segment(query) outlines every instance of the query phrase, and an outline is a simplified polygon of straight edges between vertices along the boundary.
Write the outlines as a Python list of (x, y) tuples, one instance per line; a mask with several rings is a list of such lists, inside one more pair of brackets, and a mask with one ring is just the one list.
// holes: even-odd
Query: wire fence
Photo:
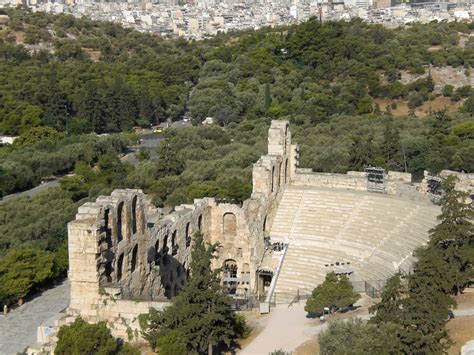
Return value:
[[(299, 303), (300, 301), (307, 300), (312, 294), (313, 289), (301, 288), (296, 290), (296, 292), (274, 292), (270, 301), (270, 305), (274, 307), (277, 304), (290, 304)], [(366, 281), (353, 281), (352, 283), (354, 291), (358, 293), (363, 293), (367, 294), (370, 298), (379, 298), (382, 290), (385, 285), (386, 280), (370, 280)]]

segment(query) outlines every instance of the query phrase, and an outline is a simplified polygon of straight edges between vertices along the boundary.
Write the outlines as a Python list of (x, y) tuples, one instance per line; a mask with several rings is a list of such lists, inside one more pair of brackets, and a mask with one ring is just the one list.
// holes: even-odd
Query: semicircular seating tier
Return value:
[(301, 186), (286, 186), (269, 234), (273, 240), (289, 240), (289, 247), (278, 280), (275, 292), (294, 293), (299, 289), (311, 290), (324, 281), (325, 275), (332, 270), (350, 270), (354, 281), (384, 280), (400, 270), (409, 271), (413, 261), (413, 250), (427, 242), (430, 229), (438, 223), (436, 218), (440, 211), (439, 207), (427, 201), (364, 192), (341, 190), (333, 190)]

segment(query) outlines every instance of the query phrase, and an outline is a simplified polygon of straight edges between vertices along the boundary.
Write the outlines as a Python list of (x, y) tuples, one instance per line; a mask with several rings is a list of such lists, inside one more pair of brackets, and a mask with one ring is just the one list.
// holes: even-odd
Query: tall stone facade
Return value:
[(190, 271), (189, 267), (194, 234), (200, 230), (208, 243), (219, 243), (218, 255), (213, 266), (224, 268), (223, 283), (234, 294), (249, 294), (257, 291), (256, 272), (265, 252), (265, 238), (273, 219), (284, 186), (292, 180), (295, 175), (298, 162), (297, 146), (292, 143), (287, 121), (273, 121), (269, 130), (268, 141), (268, 154), (261, 157), (253, 166), (253, 191), (251, 197), (240, 205), (209, 198), (195, 200), (193, 204), (177, 206), (172, 214), (164, 215), (150, 205), (146, 195), (140, 190), (115, 190), (109, 197), (101, 196), (94, 202), (87, 203), (80, 207), (75, 220), (68, 224), (71, 291), (70, 315), (80, 315), (88, 321), (107, 321), (114, 334), (123, 337), (138, 328), (136, 315), (146, 312), (149, 307), (162, 308), (178, 293)]

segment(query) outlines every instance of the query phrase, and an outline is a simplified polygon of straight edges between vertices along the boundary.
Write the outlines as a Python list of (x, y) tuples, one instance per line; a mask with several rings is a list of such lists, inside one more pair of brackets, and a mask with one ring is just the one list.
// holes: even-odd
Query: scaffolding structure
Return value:
[(367, 180), (367, 191), (371, 192), (382, 193), (386, 193), (385, 176), (385, 171), (383, 168), (375, 167), (369, 167), (365, 169)]

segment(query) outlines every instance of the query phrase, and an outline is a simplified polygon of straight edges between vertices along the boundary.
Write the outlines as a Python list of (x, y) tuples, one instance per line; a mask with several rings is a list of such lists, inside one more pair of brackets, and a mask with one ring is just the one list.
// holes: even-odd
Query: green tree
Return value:
[(361, 134), (352, 136), (352, 143), (350, 151), (350, 168), (357, 171), (361, 171), (368, 166), (374, 164), (375, 153), (376, 149), (373, 142), (375, 136), (371, 133), (365, 136), (359, 135)]
[(95, 81), (89, 79), (81, 90), (77, 105), (77, 116), (82, 122), (83, 127), (80, 128), (86, 133), (93, 131), (100, 133), (104, 132), (107, 124), (106, 115), (106, 109), (103, 98)]
[(380, 302), (370, 307), (369, 312), (376, 315), (371, 318), (370, 322), (378, 324), (385, 322), (400, 323), (402, 318), (402, 297), (404, 290), (400, 273), (398, 273), (387, 280), (387, 282), (383, 289)]
[(117, 354), (117, 344), (114, 338), (104, 322), (100, 322), (96, 324), (90, 324), (79, 317), (70, 325), (62, 326), (59, 330), (57, 344), (54, 353), (57, 355), (70, 355), (95, 354), (100, 355)]
[(370, 324), (365, 323), (361, 320), (356, 318), (347, 320), (337, 320), (330, 322), (328, 328), (319, 334), (320, 351), (321, 355), (330, 355), (339, 354), (344, 355), (387, 354), (401, 354), (404, 348), (398, 336), (401, 328), (397, 325), (392, 323)]
[(52, 68), (49, 78), (46, 100), (45, 100), (43, 116), (43, 124), (49, 126), (53, 126), (60, 130), (66, 130), (66, 123), (68, 112), (70, 109), (68, 101), (66, 96), (61, 89), (57, 75), (56, 68)]
[(383, 142), (382, 140), (381, 150), (385, 158), (385, 166), (387, 170), (392, 170), (399, 171), (403, 165), (402, 161), (400, 131), (397, 127), (394, 126), (392, 118), (387, 118), (385, 122), (385, 126), (383, 134)]
[(434, 258), (434, 254), (439, 256), (444, 264), (444, 271), (440, 277), (450, 284), (452, 288), (446, 291), (456, 294), (463, 291), (464, 289), (474, 277), (474, 250), (472, 246), (474, 243), (474, 228), (471, 221), (474, 219), (474, 208), (472, 204), (467, 202), (468, 193), (456, 189), (456, 184), (457, 178), (453, 176), (449, 176), (442, 183), (443, 196), (440, 201), (441, 205), (441, 213), (438, 217), (440, 223), (430, 231), (430, 238), (428, 246), (434, 251), (430, 256), (430, 262)]
[(40, 285), (54, 277), (54, 258), (53, 254), (26, 248), (24, 249), (12, 249), (0, 262), (0, 304), (9, 305), (27, 296), (34, 287)]
[(366, 114), (371, 113), (373, 109), (372, 106), (372, 100), (370, 96), (366, 95), (359, 100), (357, 107), (357, 113), (360, 114)]
[(473, 91), (470, 97), (466, 99), (466, 100), (461, 108), (461, 111), (464, 112), (468, 113), (471, 117), (474, 116), (474, 91)]
[(442, 94), (446, 97), (450, 97), (452, 96), (454, 91), (454, 87), (452, 85), (446, 84), (443, 88)]
[(311, 296), (307, 301), (305, 307), (305, 311), (312, 313), (322, 313), (325, 307), (336, 310), (338, 309), (345, 308), (354, 304), (361, 296), (354, 291), (351, 283), (347, 276), (343, 275), (338, 276), (333, 272), (326, 274), (326, 280), (314, 289)]
[[(154, 349), (165, 343), (167, 344), (167, 349), (178, 352), (182, 350), (181, 343), (185, 344), (187, 350), (194, 352), (207, 352), (211, 355), (214, 347), (224, 344), (230, 346), (233, 339), (239, 336), (237, 329), (238, 322), (232, 312), (230, 306), (230, 299), (222, 293), (219, 276), (220, 270), (211, 268), (211, 262), (215, 257), (217, 245), (211, 245), (205, 246), (202, 234), (196, 233), (192, 250), (191, 275), (178, 295), (172, 299), (171, 305), (162, 311), (151, 310), (145, 325), (144, 335)], [(168, 348), (173, 338), (176, 347)]]
[(49, 140), (53, 141), (62, 139), (64, 137), (63, 133), (59, 132), (53, 128), (47, 127), (35, 127), (31, 128), (20, 135), (13, 143), (17, 146), (22, 146), (37, 143), (44, 140)]

